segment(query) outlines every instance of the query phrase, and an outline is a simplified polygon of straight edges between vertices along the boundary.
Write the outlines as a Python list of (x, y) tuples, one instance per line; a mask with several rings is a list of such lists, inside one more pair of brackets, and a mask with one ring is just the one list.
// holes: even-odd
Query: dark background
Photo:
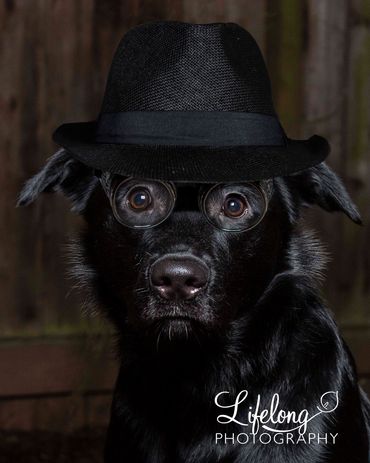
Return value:
[(323, 289), (338, 322), (356, 357), (363, 385), (367, 388), (370, 375), (370, 289), (369, 216), (370, 180), (370, 0), (364, 0), (107, 0), (2, 0), (0, 6), (0, 215), (0, 429), (44, 430), (66, 432), (82, 427), (95, 427), (106, 423), (115, 366), (109, 340), (109, 329), (97, 318), (81, 313), (81, 301), (66, 277), (65, 246), (68, 235), (79, 227), (79, 219), (69, 212), (67, 201), (60, 197), (45, 196), (29, 209), (15, 209), (16, 197), (24, 181), (36, 172), (56, 149), (49, 135), (62, 122), (94, 119), (98, 112), (109, 66), (117, 43), (128, 28), (149, 20), (173, 19), (199, 23), (221, 21), (238, 22), (254, 35), (263, 51), (271, 75), (275, 104), (286, 131), (293, 138), (306, 137), (318, 132), (330, 140), (333, 149), (328, 162), (342, 178), (362, 213), (365, 225), (359, 228), (341, 215), (315, 211), (308, 214), (307, 220), (327, 244), (332, 257)]

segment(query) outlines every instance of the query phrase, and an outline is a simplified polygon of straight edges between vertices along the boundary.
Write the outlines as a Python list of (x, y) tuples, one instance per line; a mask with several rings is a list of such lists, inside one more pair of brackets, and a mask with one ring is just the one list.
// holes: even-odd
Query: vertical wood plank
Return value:
[(290, 138), (299, 138), (302, 124), (302, 72), (303, 64), (302, 60), (304, 41), (304, 2), (297, 2), (293, 0), (273, 0), (268, 3), (267, 27), (266, 31), (267, 41), (267, 56), (271, 78), (275, 106), (284, 127)]
[(344, 158), (346, 132), (343, 129), (343, 119), (346, 113), (347, 105), (348, 78), (349, 12), (347, 0), (307, 0), (307, 25), (308, 33), (304, 72), (305, 86), (305, 133), (310, 134), (316, 131), (328, 137), (331, 141), (332, 153), (330, 160), (332, 165), (340, 169)]
[[(345, 153), (346, 134), (344, 128), (344, 116), (347, 106), (348, 75), (347, 71), (348, 41), (348, 0), (340, 0), (336, 2), (329, 0), (309, 0), (307, 4), (307, 28), (308, 32), (304, 71), (304, 114), (305, 118), (303, 130), (306, 137), (315, 133), (325, 136), (330, 142), (332, 150), (327, 162), (341, 174), (343, 164)], [(333, 260), (329, 266), (329, 276), (325, 283), (325, 289), (331, 304), (339, 311), (340, 300), (337, 296), (337, 286), (336, 273), (332, 271), (344, 265), (343, 254), (339, 251), (343, 245), (343, 217), (339, 215), (332, 215), (316, 212), (313, 216), (314, 226), (318, 225), (324, 238), (333, 254)]]

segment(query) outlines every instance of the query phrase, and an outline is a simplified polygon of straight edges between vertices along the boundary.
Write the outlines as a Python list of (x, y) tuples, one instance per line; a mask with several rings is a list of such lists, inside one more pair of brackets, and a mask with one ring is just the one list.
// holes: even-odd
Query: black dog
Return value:
[[(202, 185), (178, 184), (176, 203), (171, 215), (157, 227), (141, 230), (125, 227), (115, 219), (107, 193), (112, 175), (99, 174), (73, 159), (63, 149), (53, 156), (42, 170), (27, 183), (21, 194), (19, 204), (28, 205), (43, 191), (61, 191), (72, 200), (74, 210), (84, 215), (88, 226), (81, 236), (81, 246), (78, 256), (78, 272), (84, 283), (92, 289), (99, 304), (118, 329), (122, 358), (120, 371), (115, 390), (106, 448), (106, 461), (135, 463), (328, 462), (368, 462), (368, 445), (369, 403), (358, 386), (353, 360), (318, 292), (325, 258), (319, 242), (299, 225), (301, 207), (316, 204), (328, 211), (342, 211), (356, 223), (360, 222), (359, 214), (337, 176), (324, 163), (292, 176), (266, 181), (264, 187), (268, 194), (268, 210), (262, 221), (250, 231), (235, 233), (219, 230), (206, 220), (198, 206), (198, 195)], [(307, 429), (303, 436), (290, 421), (268, 423), (275, 431), (266, 432), (260, 415), (260, 431), (253, 437), (250, 411), (269, 410), (275, 394), (279, 395), (278, 409), (297, 413), (307, 410)]]

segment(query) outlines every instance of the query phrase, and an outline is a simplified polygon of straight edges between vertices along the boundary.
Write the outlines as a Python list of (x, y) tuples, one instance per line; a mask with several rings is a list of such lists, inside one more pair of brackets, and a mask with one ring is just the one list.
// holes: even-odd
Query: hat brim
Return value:
[(274, 177), (288, 175), (314, 166), (324, 161), (330, 150), (329, 144), (325, 138), (315, 135), (306, 140), (298, 140), (288, 139), (286, 146), (231, 146), (223, 147), (201, 146), (180, 146), (133, 144), (117, 144), (97, 143), (95, 139), (96, 121), (87, 122), (63, 124), (53, 133), (53, 140), (70, 152), (73, 157), (90, 167), (103, 171), (107, 171), (125, 176), (181, 182), (228, 182), (261, 180)]

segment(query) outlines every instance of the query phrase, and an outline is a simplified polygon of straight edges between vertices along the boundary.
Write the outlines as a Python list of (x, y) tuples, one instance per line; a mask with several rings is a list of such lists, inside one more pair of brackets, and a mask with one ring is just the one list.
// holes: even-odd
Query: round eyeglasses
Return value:
[[(152, 180), (143, 180), (132, 178), (128, 178), (110, 186), (108, 193), (115, 218), (118, 222), (127, 227), (137, 229), (143, 229), (155, 227), (165, 221), (171, 214), (175, 207), (177, 193), (174, 183)], [(266, 192), (259, 186), (253, 183), (231, 184), (218, 183), (203, 191), (198, 197), (199, 208), (210, 223), (221, 230), (237, 232), (247, 231), (258, 225), (266, 214), (268, 203)]]

